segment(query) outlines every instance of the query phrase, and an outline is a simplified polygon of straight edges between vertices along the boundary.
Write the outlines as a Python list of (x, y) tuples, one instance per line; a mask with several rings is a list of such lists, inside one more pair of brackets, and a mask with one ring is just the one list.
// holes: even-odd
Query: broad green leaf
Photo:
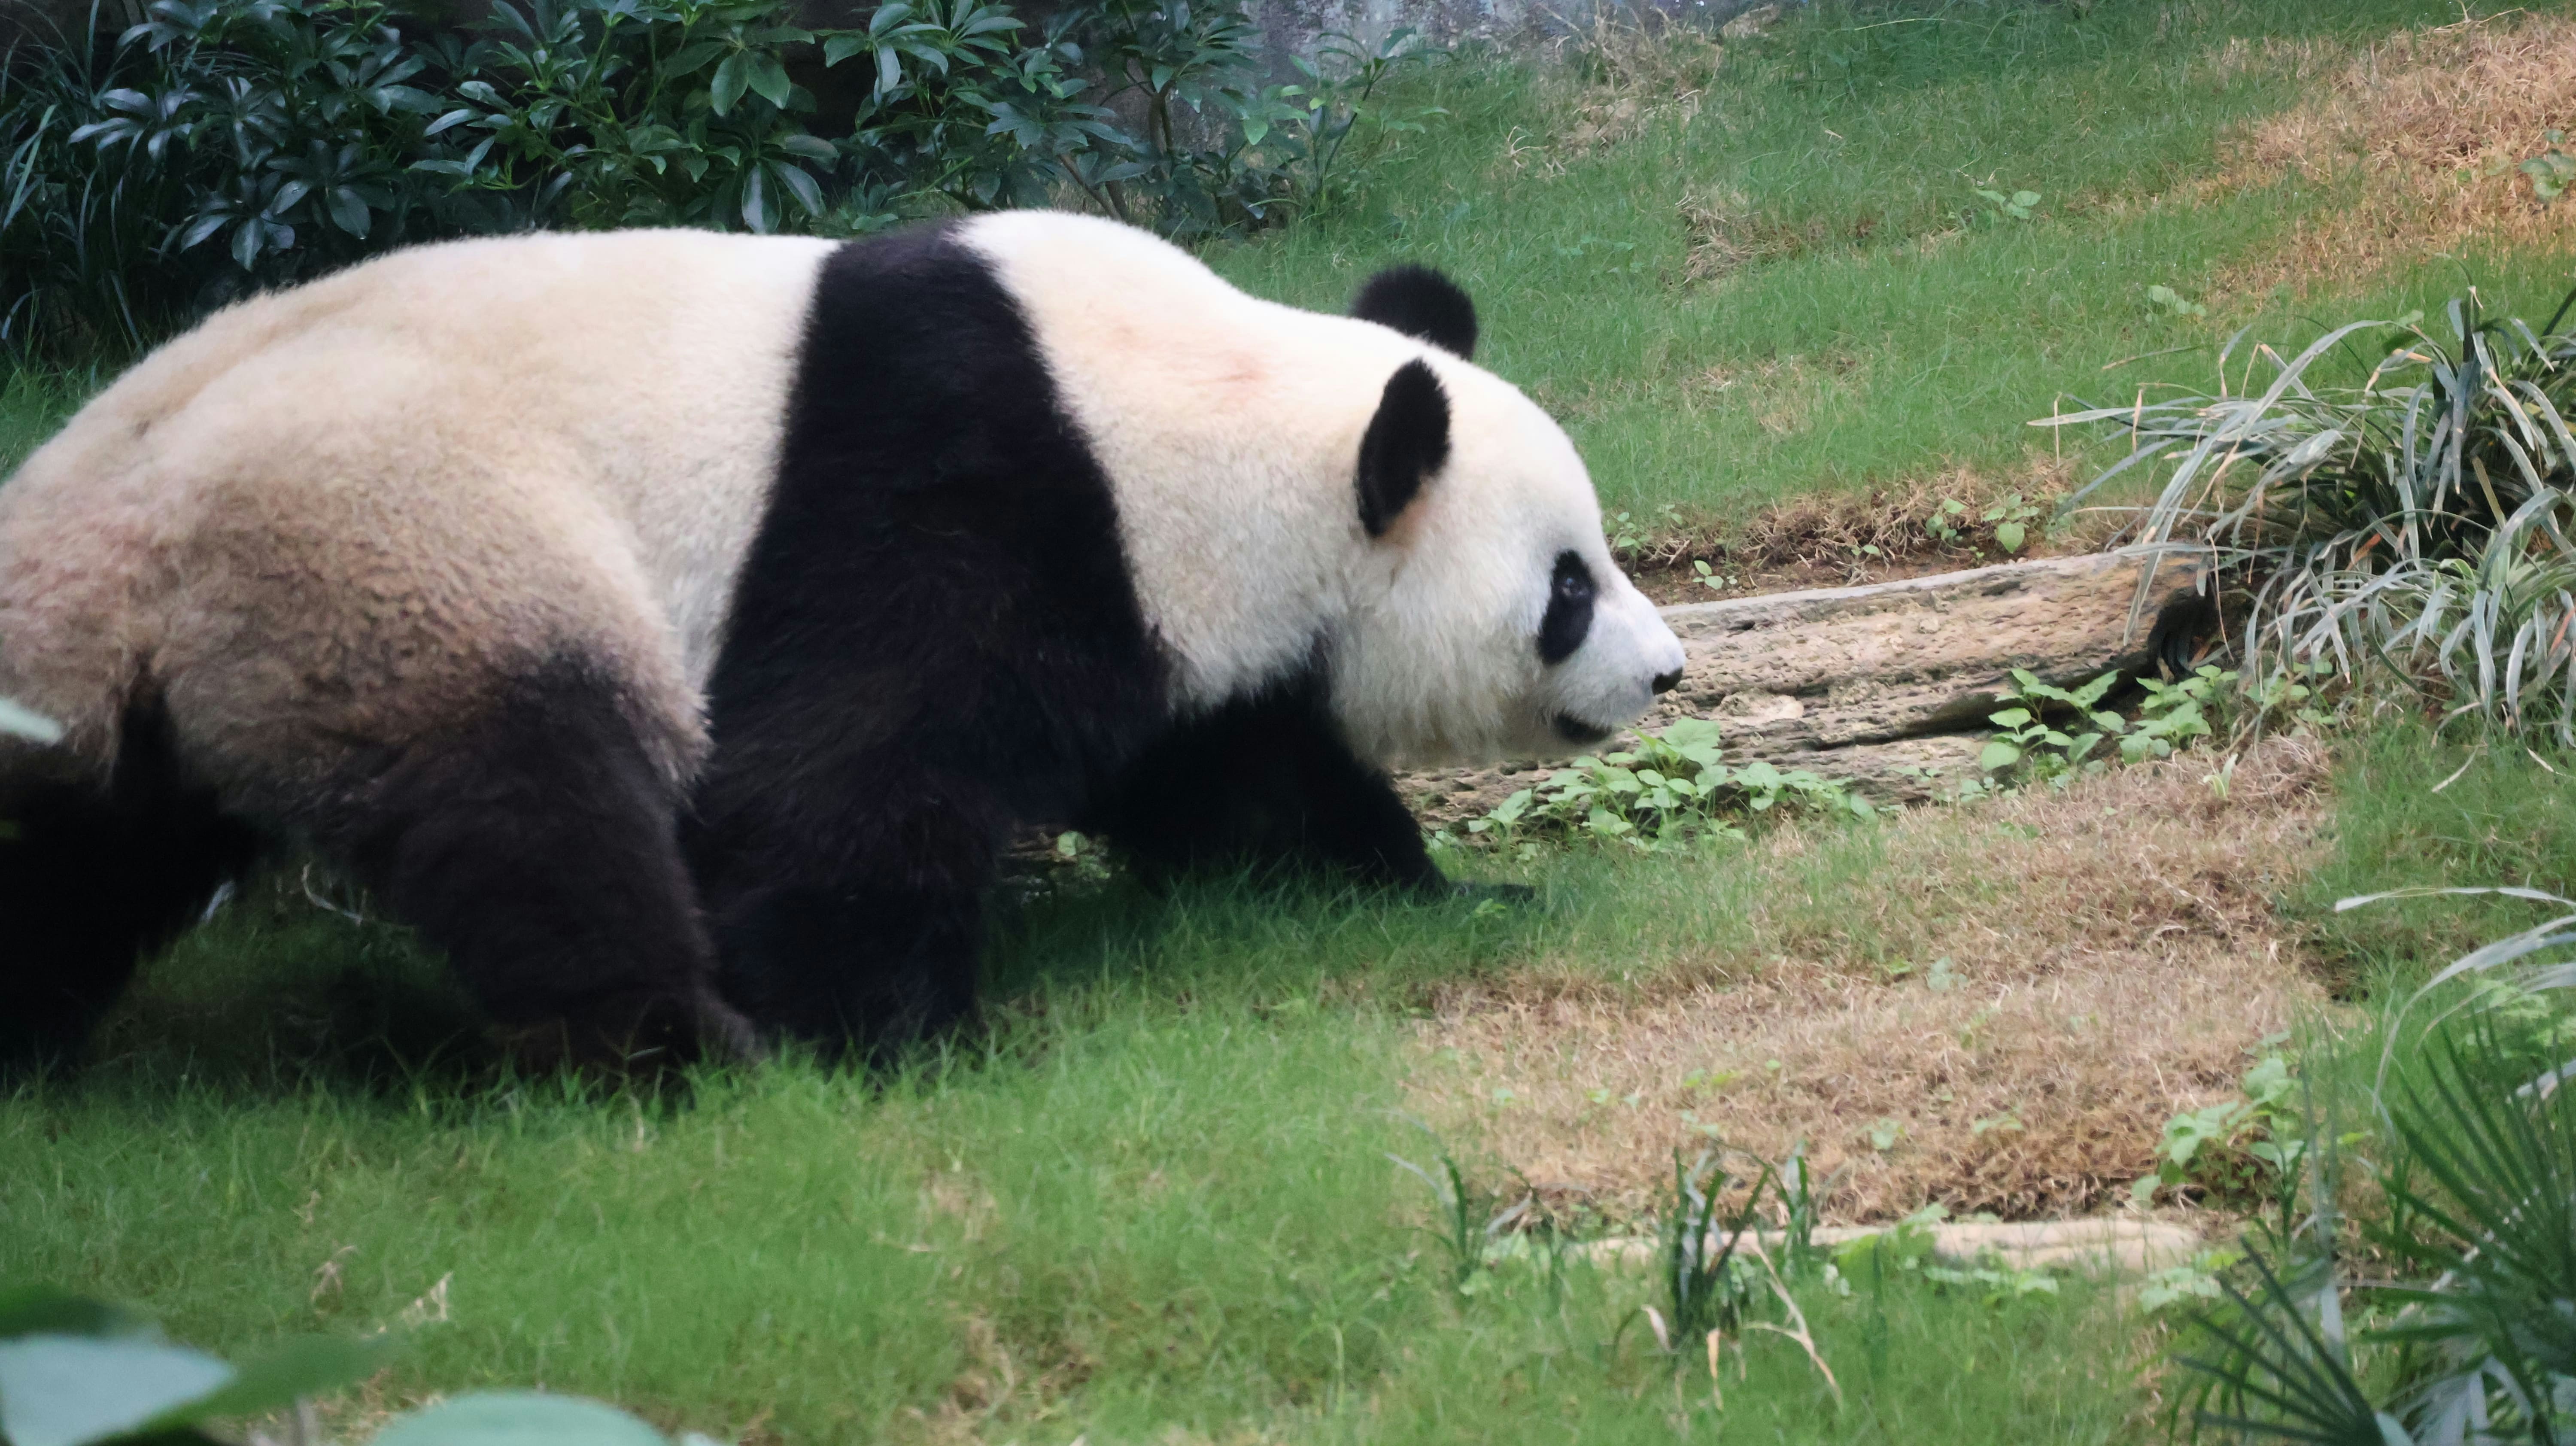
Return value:
[(727, 57), (717, 68), (711, 83), (710, 100), (713, 111), (718, 117), (727, 116), (749, 83), (749, 64), (745, 54), (738, 51)]
[(668, 1446), (663, 1437), (648, 1425), (611, 1407), (581, 1398), (530, 1392), (495, 1392), (464, 1395), (397, 1420), (376, 1437), (372, 1446)]
[(748, 87), (775, 106), (783, 109), (787, 104), (792, 84), (776, 54), (762, 52), (751, 55), (747, 71)]
[(1995, 534), (1998, 546), (2007, 553), (2016, 553), (2021, 550), (2027, 534), (2023, 523), (2010, 521), (1997, 524)]
[(1985, 744), (1979, 755), (1979, 766), (1988, 773), (2012, 766), (2022, 757), (2022, 750), (2012, 743), (1998, 738)]
[(213, 1356), (183, 1347), (141, 1338), (109, 1339), (39, 1333), (0, 1342), (0, 1434), (14, 1446), (78, 1446), (119, 1436), (210, 1396), (234, 1378), (233, 1369)]
[[(668, 76), (680, 76), (693, 73), (714, 60), (729, 48), (725, 43), (717, 41), (702, 41), (683, 46), (672, 54), (662, 65), (662, 72)], [(827, 44), (827, 62), (838, 59), (829, 54), (832, 47), (841, 43), (839, 38)]]
[[(157, 1329), (149, 1319), (120, 1307), (37, 1284), (0, 1291), (0, 1339), (41, 1334), (98, 1338), (119, 1337), (159, 1338)], [(50, 727), (50, 722), (20, 708), (16, 710)], [(16, 706), (0, 700), (0, 716)]]
[(767, 169), (794, 198), (808, 215), (819, 214), (823, 208), (823, 199), (819, 185), (812, 175), (792, 163), (772, 161), (767, 164)]
[(296, 1400), (353, 1384), (372, 1374), (395, 1354), (399, 1343), (385, 1335), (364, 1341), (320, 1335), (287, 1339), (237, 1368), (232, 1381), (194, 1407), (188, 1419), (244, 1417), (278, 1409)]
[(334, 223), (349, 235), (360, 238), (367, 236), (371, 223), (370, 211), (364, 200), (348, 187), (333, 189), (327, 199), (327, 208)]
[[(51, 719), (7, 699), (0, 699), (0, 733), (28, 739), (44, 744), (57, 743), (64, 735), (63, 727)], [(8, 1327), (9, 1313), (20, 1296), (27, 1296), (30, 1303), (23, 1308), (33, 1310), (35, 1298), (22, 1291), (0, 1297), (0, 1335), (12, 1334)]]

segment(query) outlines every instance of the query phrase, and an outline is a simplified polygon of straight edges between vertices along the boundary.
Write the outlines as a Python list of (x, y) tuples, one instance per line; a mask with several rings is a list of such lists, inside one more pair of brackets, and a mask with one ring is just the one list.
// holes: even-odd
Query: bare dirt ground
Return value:
[(2272, 901), (2310, 862), (2327, 809), (2325, 749), (2306, 739), (2273, 739), (2239, 758), (2224, 797), (2204, 780), (2223, 760), (2197, 754), (1967, 808), (1916, 808), (1884, 826), (1869, 869), (1817, 867), (1816, 853), (1841, 846), (1830, 828), (1784, 827), (1757, 845), (1751, 947), (1683, 961), (1649, 979), (1621, 985), (1539, 971), (1458, 988), (1438, 1000), (1422, 1031), (1411, 1106), (1436, 1128), (1474, 1138), (1554, 1202), (1636, 1219), (1668, 1190), (1674, 1148), (1687, 1157), (1715, 1140), (1777, 1161), (1802, 1141), (1814, 1166), (1837, 1180), (1828, 1211), (1835, 1220), (1883, 1220), (1930, 1201), (2019, 1218), (2065, 1215), (2111, 1202), (2147, 1170), (2164, 1120), (2230, 1094), (2264, 1040), (2325, 1001)]

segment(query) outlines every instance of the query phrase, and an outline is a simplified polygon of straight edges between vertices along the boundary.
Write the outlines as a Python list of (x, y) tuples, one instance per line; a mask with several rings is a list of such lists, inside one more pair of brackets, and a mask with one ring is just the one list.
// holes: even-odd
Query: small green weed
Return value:
[(2025, 189), (2007, 193), (1979, 185), (1975, 190), (1976, 196), (1985, 203), (1988, 215), (1995, 220), (2027, 221), (2033, 218), (2036, 208), (2042, 200), (2040, 193)]
[(2281, 1178), (2294, 1178), (2306, 1150), (2306, 1120), (2294, 1099), (2298, 1086), (2282, 1056), (2274, 1054), (2263, 1057), (2241, 1078), (2241, 1097), (2173, 1116), (2165, 1126), (2156, 1151), (2156, 1172), (2135, 1182), (2132, 1193), (2141, 1206), (2150, 1204), (2159, 1193), (2178, 1194), (2187, 1190), (2205, 1198), (2239, 1199), (2253, 1197)]
[(1734, 808), (1763, 814), (1786, 801), (1798, 807), (1865, 818), (1875, 814), (1868, 801), (1806, 769), (1783, 770), (1762, 759), (1735, 766), (1721, 761), (1719, 724), (1705, 719), (1680, 719), (1658, 734), (1642, 734), (1633, 749), (1580, 757), (1536, 788), (1517, 791), (1482, 817), (1467, 821), (1467, 832), (1517, 846), (1522, 858), (1534, 857), (1542, 843), (1588, 837), (1617, 842), (1649, 852), (1680, 846), (1706, 836), (1743, 837), (1741, 828), (1727, 820)]
[(2141, 1310), (2152, 1314), (2180, 1305), (2199, 1308), (2203, 1302), (2217, 1301), (2222, 1295), (2221, 1274), (2244, 1259), (2241, 1252), (2231, 1248), (2221, 1248), (2201, 1252), (2188, 1262), (2145, 1274), (2138, 1283), (2137, 1304)]
[[(1696, 1346), (1706, 1361), (1713, 1392), (1721, 1388), (1720, 1360), (1725, 1339), (1756, 1330), (1780, 1335), (1799, 1345), (1840, 1406), (1842, 1390), (1820, 1350), (1788, 1280), (1824, 1265), (1812, 1244), (1815, 1198), (1802, 1154), (1793, 1153), (1786, 1171), (1762, 1163), (1742, 1199), (1730, 1210), (1720, 1205), (1734, 1179), (1710, 1151), (1685, 1168), (1674, 1152), (1674, 1196), (1661, 1218), (1662, 1260), (1670, 1317), (1650, 1305), (1641, 1308), (1662, 1350), (1678, 1364)], [(1756, 1236), (1765, 1195), (1777, 1191), (1784, 1223), (1773, 1249)], [(1755, 1312), (1776, 1304), (1776, 1319), (1754, 1319)]]
[(2018, 781), (2044, 781), (2060, 787), (2070, 778), (2101, 772), (2110, 761), (2095, 752), (2107, 739), (2113, 743), (2122, 761), (2132, 763), (2171, 756), (2177, 748), (2214, 733), (2209, 714), (2233, 693), (2239, 674), (2206, 664), (2188, 677), (2169, 683), (2143, 677), (2137, 681), (2145, 693), (2133, 720), (2100, 705), (2124, 676), (2115, 670), (2071, 690), (2047, 683), (2026, 669), (2012, 669), (2011, 682), (1998, 696), (2007, 706), (1989, 716), (1998, 731), (1980, 751), (1979, 763), (1989, 776), (1983, 786), (1963, 787), (1963, 794), (1976, 795), (1999, 785), (1995, 775), (2015, 773)]
[(2205, 318), (2209, 311), (2206, 305), (2191, 302), (2172, 287), (2161, 284), (2147, 286), (2144, 296), (2150, 308), (2160, 316), (2171, 318)]
[(1387, 1159), (1422, 1181), (1432, 1192), (1440, 1210), (1438, 1227), (1430, 1230), (1451, 1255), (1453, 1288), (1462, 1296), (1473, 1295), (1476, 1278), (1506, 1234), (1528, 1217), (1536, 1200), (1533, 1193), (1524, 1191), (1517, 1201), (1505, 1206), (1501, 1197), (1474, 1187), (1449, 1151), (1444, 1148), (1437, 1152), (1439, 1174), (1391, 1152)]
[(2572, 157), (2564, 151), (2565, 133), (2557, 129), (2549, 129), (2544, 135), (2549, 149), (2520, 163), (2519, 168), (2530, 180), (2535, 198), (2545, 205), (2555, 202), (2576, 177), (2576, 157)]
[(2006, 555), (2021, 552), (2026, 540), (2029, 523), (2041, 515), (2041, 509), (2025, 500), (2019, 492), (2009, 493), (1982, 513), (1982, 520), (1992, 525), (1996, 544)]

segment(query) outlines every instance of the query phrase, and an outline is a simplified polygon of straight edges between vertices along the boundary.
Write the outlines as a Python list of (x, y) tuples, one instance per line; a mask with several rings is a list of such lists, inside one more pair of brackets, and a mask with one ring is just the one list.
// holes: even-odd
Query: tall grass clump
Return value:
[[(2438, 335), (2416, 316), (2335, 327), (2289, 358), (2238, 333), (2220, 353), (2220, 392), (2098, 408), (2050, 419), (2050, 424), (2113, 423), (2134, 439), (2131, 453), (2067, 500), (2070, 506), (2131, 469), (2170, 467), (2137, 529), (2148, 548), (2216, 564), (2245, 588), (2251, 602), (2244, 646), (2270, 678), (2294, 670), (2390, 676), (2426, 694), (2443, 716), (2576, 746), (2576, 544), (2565, 529), (2576, 512), (2576, 439), (2566, 418), (2576, 394), (2576, 336), (2560, 330), (2566, 303), (2537, 331), (2520, 318), (2493, 316), (2474, 291), (2449, 303)], [(2350, 359), (2356, 338), (2384, 335), (2379, 358), (2356, 383), (2333, 384), (2325, 373)]]

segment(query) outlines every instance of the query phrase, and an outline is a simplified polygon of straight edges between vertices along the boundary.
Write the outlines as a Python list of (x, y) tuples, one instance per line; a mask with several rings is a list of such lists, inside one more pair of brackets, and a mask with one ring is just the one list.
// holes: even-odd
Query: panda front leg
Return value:
[(1388, 774), (1352, 754), (1310, 686), (1282, 686), (1233, 702), (1176, 729), (1130, 765), (1085, 821), (1150, 871), (1167, 873), (1206, 868), (1247, 868), (1328, 874), (1373, 885), (1426, 893), (1447, 893), (1456, 889), (1430, 858), (1418, 822), (1400, 799)]
[(804, 1042), (835, 1063), (851, 1051), (871, 1065), (892, 1064), (906, 1047), (967, 1022), (974, 1012), (985, 895), (996, 871), (1003, 826), (988, 789), (966, 778), (940, 779), (900, 767), (874, 768), (866, 757), (842, 757), (842, 782), (789, 789), (726, 769), (727, 755), (720, 749), (716, 769), (701, 783), (687, 842), (720, 957), (724, 995), (764, 1033)]

